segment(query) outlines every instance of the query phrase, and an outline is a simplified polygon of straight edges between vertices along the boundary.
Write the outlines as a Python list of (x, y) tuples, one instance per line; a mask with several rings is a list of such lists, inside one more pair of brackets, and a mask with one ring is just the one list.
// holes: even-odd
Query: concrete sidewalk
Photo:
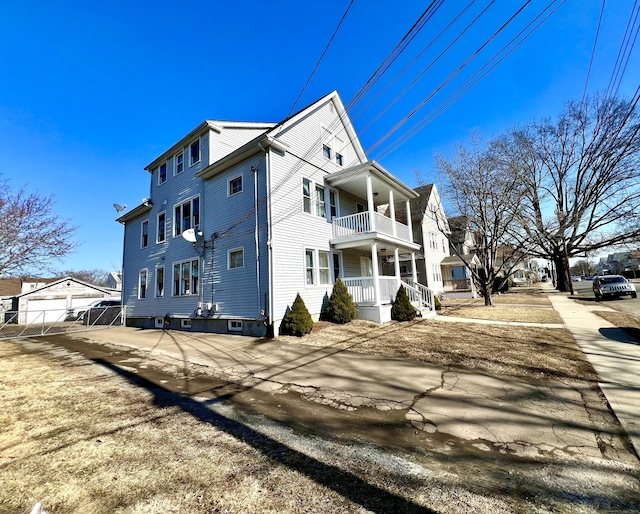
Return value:
[(599, 384), (617, 418), (630, 437), (637, 454), (640, 455), (640, 343), (621, 329), (616, 327), (593, 312), (596, 310), (612, 310), (595, 302), (593, 306), (581, 304), (564, 294), (554, 293), (548, 295), (555, 310), (557, 311), (602, 380)]

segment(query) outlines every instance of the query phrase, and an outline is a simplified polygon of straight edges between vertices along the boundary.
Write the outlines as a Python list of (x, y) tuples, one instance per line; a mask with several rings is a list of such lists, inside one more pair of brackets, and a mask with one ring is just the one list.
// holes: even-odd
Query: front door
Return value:
[(360, 258), (360, 262), (361, 276), (372, 276), (372, 261), (370, 257), (362, 256)]

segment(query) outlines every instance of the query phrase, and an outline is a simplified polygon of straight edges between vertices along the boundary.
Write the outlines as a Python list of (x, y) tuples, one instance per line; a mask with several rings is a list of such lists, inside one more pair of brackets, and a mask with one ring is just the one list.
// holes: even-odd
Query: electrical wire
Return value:
[(583, 105), (585, 100), (588, 85), (592, 68), (594, 58), (603, 17), (606, 1), (607, 0), (603, 0), (595, 36), (587, 74), (581, 102)]

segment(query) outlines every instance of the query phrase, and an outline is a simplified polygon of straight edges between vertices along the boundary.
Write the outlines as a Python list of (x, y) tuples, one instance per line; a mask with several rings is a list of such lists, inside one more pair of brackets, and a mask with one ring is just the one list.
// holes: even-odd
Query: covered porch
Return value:
[[(453, 255), (443, 259), (440, 264), (441, 266), (444, 290), (444, 298), (450, 299), (457, 298), (476, 298), (479, 296), (477, 290), (473, 281), (471, 272), (462, 259), (459, 256)], [(471, 266), (480, 267), (480, 262), (474, 254), (468, 256)]]
[[(415, 308), (424, 315), (435, 313), (432, 292), (417, 282), (415, 255), (421, 245), (414, 243), (410, 215), (410, 200), (418, 196), (411, 188), (394, 177), (373, 160), (366, 163), (326, 176), (325, 181), (328, 185), (358, 198), (366, 199), (366, 210), (332, 219), (333, 237), (330, 242), (333, 250), (343, 252), (343, 279), (356, 305), (359, 318), (385, 322), (391, 320), (391, 306), (400, 287), (404, 287)], [(400, 253), (411, 255), (411, 276), (402, 279), (399, 258)], [(394, 261), (393, 275), (385, 275), (382, 271), (382, 262), (384, 258)]]

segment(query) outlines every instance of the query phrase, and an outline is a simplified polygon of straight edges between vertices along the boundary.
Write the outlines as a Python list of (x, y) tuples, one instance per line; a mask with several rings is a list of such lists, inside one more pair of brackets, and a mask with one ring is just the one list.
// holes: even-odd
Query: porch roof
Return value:
[(395, 177), (374, 160), (371, 160), (364, 163), (330, 174), (325, 177), (325, 182), (330, 186), (336, 187), (362, 198), (366, 198), (366, 176), (370, 174), (372, 181), (372, 187), (375, 197), (375, 201), (377, 205), (389, 203), (389, 190), (394, 190), (394, 200), (410, 200), (418, 197), (418, 194), (411, 188)]

